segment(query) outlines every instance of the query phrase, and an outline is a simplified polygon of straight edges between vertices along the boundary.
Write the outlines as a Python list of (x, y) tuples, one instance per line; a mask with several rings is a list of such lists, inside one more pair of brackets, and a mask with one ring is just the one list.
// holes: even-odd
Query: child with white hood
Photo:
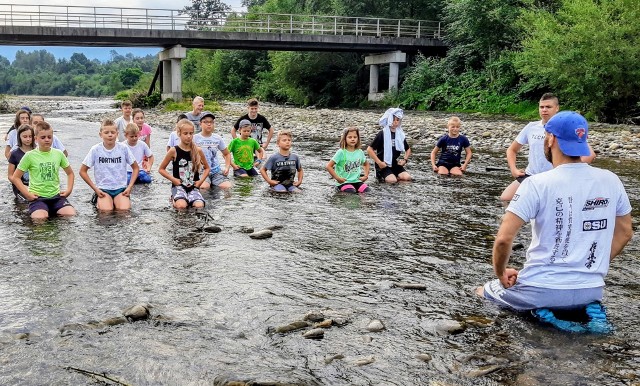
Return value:
[[(383, 128), (376, 136), (367, 149), (368, 154), (375, 162), (376, 176), (379, 182), (394, 183), (401, 181), (411, 181), (412, 177), (404, 168), (411, 154), (411, 150), (406, 140), (406, 138), (401, 126), (401, 122), (403, 117), (403, 110), (398, 108), (389, 108), (380, 119), (379, 123)], [(404, 151), (404, 157), (401, 156)]]

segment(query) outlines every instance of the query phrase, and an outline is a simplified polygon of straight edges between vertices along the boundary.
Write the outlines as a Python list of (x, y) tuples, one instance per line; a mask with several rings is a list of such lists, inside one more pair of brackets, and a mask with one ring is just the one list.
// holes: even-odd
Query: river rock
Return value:
[(362, 366), (370, 364), (375, 362), (375, 357), (371, 356), (368, 357), (360, 358), (354, 361), (353, 362), (354, 365), (358, 366)]
[(435, 329), (439, 335), (444, 335), (455, 334), (460, 333), (464, 331), (464, 326), (460, 322), (453, 320), (441, 320), (437, 322)]
[(245, 226), (241, 226), (239, 229), (240, 234), (241, 233), (244, 233), (249, 234), (254, 232), (254, 228), (252, 227)]
[(305, 332), (302, 336), (307, 339), (322, 339), (324, 336), (325, 330), (321, 328), (315, 328), (313, 329)]
[(385, 328), (384, 324), (379, 320), (375, 319), (376, 320), (372, 320), (367, 326), (366, 329), (371, 332), (379, 332), (384, 330)]
[(432, 360), (432, 356), (431, 355), (426, 353), (421, 353), (423, 354), (418, 354), (417, 353), (416, 358), (424, 362), (429, 362)]
[(524, 244), (517, 242), (519, 243), (514, 243), (512, 246), (512, 250), (515, 251), (519, 250), (524, 248)]
[(271, 230), (267, 229), (263, 229), (263, 230), (255, 232), (250, 234), (249, 237), (253, 239), (263, 239), (270, 238), (273, 236), (273, 232)]
[(126, 317), (114, 317), (112, 318), (108, 318), (101, 323), (107, 326), (113, 326), (126, 323), (128, 321)]
[(326, 318), (325, 317), (323, 313), (318, 311), (310, 311), (305, 315), (303, 319), (309, 321), (314, 322), (318, 322), (322, 321)]
[(310, 325), (311, 324), (305, 321), (296, 321), (286, 325), (277, 327), (275, 330), (276, 333), (286, 333), (297, 330), (309, 327)]
[(215, 225), (211, 225), (209, 226), (205, 226), (203, 229), (204, 232), (209, 233), (217, 233), (221, 232), (222, 228), (219, 226)]
[(282, 229), (285, 227), (282, 225), (275, 224), (277, 225), (271, 225), (264, 228), (265, 229), (273, 231)]
[(145, 320), (149, 318), (150, 314), (149, 309), (144, 305), (135, 305), (128, 308), (123, 311), (123, 315), (130, 321), (134, 321)]
[(505, 367), (504, 365), (490, 365), (486, 366), (483, 366), (479, 368), (469, 371), (465, 374), (466, 377), (473, 378), (477, 378), (491, 373), (499, 370)]
[(327, 356), (326, 355), (324, 360), (325, 364), (329, 364), (335, 360), (337, 360), (344, 359), (344, 355), (340, 354), (336, 354), (336, 355)]
[(426, 285), (421, 283), (405, 282), (399, 282), (394, 284), (395, 287), (406, 289), (415, 290), (426, 290), (427, 286)]
[(374, 340), (373, 339), (371, 336), (367, 335), (363, 335), (362, 337), (362, 341), (365, 343), (370, 343)]
[(332, 324), (332, 320), (330, 319), (326, 319), (313, 325), (314, 328), (326, 328), (324, 329), (330, 328)]

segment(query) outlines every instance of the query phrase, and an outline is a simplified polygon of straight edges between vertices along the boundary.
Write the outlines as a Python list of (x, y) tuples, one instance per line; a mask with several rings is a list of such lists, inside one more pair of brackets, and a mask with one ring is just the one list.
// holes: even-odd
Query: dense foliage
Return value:
[[(393, 0), (243, 0), (250, 13), (280, 13), (442, 20), (449, 49), (445, 57), (410, 56), (408, 65), (401, 67), (401, 90), (388, 96), (383, 103), (421, 109), (516, 114), (523, 117), (537, 117), (537, 100), (542, 93), (552, 91), (559, 95), (563, 108), (578, 109), (592, 119), (611, 121), (640, 121), (640, 25), (640, 0)], [(281, 52), (189, 49), (183, 62), (184, 96), (202, 95), (210, 99), (242, 99), (253, 96), (266, 100), (306, 105), (350, 107), (367, 104), (369, 70), (364, 64), (364, 55), (351, 53)], [(140, 95), (141, 103), (152, 103), (155, 99), (144, 98), (158, 60), (154, 57), (137, 59), (113, 54), (112, 60), (106, 63), (88, 60), (82, 53), (67, 59), (58, 60), (43, 50), (28, 54), (20, 52), (13, 63), (0, 56), (0, 93), (85, 95), (90, 96), (111, 95), (128, 88), (131, 95)], [(192, 5), (182, 10), (195, 20), (191, 28), (208, 28), (201, 19), (227, 15), (228, 7), (222, 0), (192, 0)], [(381, 66), (381, 86), (388, 70)]]
[(75, 53), (68, 59), (64, 58), (56, 60), (54, 56), (45, 50), (39, 50), (27, 53), (18, 50), (14, 61), (10, 63), (7, 58), (0, 56), (0, 93), (13, 94), (89, 96), (93, 97), (113, 95), (124, 89), (132, 87), (136, 84), (147, 74), (154, 74), (157, 64), (157, 57), (150, 55), (143, 58), (137, 58), (130, 54), (120, 55), (115, 51), (111, 51), (111, 59), (105, 63), (95, 60), (89, 60), (83, 53)]

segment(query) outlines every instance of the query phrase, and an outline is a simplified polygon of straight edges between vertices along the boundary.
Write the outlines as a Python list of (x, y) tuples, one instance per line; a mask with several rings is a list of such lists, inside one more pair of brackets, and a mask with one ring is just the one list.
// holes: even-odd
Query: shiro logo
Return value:
[(514, 202), (518, 200), (520, 196), (518, 195), (520, 194), (514, 194), (514, 196), (513, 196), (511, 201)]
[(586, 130), (583, 128), (577, 128), (575, 131), (576, 134), (580, 141), (581, 140), (582, 140), (586, 133)]
[(583, 231), (596, 231), (603, 230), (607, 229), (607, 219), (601, 219), (597, 220), (591, 220), (583, 221)]
[(582, 210), (584, 211), (591, 210), (598, 208), (604, 208), (608, 206), (609, 200), (608, 198), (598, 197), (597, 198), (591, 199), (587, 199), (584, 206)]

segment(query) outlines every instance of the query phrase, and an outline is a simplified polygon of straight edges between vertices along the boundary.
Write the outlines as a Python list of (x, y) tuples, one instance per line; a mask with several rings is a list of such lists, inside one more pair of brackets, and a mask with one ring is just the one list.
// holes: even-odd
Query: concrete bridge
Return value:
[(162, 68), (160, 72), (163, 98), (181, 99), (181, 61), (186, 55), (187, 48), (263, 50), (356, 52), (377, 54), (366, 58), (365, 64), (370, 65), (370, 99), (379, 98), (378, 87), (379, 65), (390, 64), (389, 89), (397, 88), (399, 64), (406, 61), (406, 53), (421, 52), (425, 55), (442, 55), (447, 47), (442, 40), (441, 22), (420, 20), (308, 15), (276, 14), (260, 14), (237, 12), (220, 12), (209, 18), (193, 18), (179, 10), (128, 8), (30, 5), (0, 4), (0, 45), (91, 46), (164, 47), (159, 57)]

